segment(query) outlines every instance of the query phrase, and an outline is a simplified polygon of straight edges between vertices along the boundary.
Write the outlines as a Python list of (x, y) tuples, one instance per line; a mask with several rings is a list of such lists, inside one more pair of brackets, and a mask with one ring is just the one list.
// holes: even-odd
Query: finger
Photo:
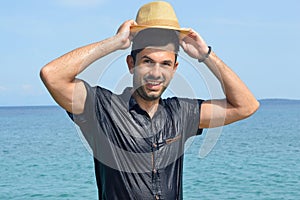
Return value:
[(135, 25), (137, 25), (136, 21), (132, 19), (131, 20), (127, 20), (125, 23), (130, 26)]
[(182, 28), (186, 30), (184, 32), (180, 32), (179, 37), (180, 40), (182, 40), (187, 37), (191, 30), (191, 28)]
[(185, 41), (180, 41), (180, 46), (185, 50), (187, 45)]
[(128, 20), (126, 21), (121, 25), (120, 30), (124, 31), (128, 31), (129, 30), (132, 23), (133, 23), (132, 20)]
[(138, 25), (136, 21), (135, 20), (131, 20), (131, 22), (132, 24), (130, 25)]

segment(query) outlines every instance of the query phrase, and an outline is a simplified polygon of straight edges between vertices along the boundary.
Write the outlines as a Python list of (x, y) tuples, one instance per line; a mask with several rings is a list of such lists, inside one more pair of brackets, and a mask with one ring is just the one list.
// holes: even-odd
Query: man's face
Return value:
[(169, 84), (177, 68), (178, 64), (175, 60), (175, 53), (172, 51), (164, 49), (150, 48), (144, 48), (141, 52), (137, 54), (135, 66), (131, 71), (133, 74), (133, 86), (138, 95), (145, 100), (150, 101), (159, 99)]

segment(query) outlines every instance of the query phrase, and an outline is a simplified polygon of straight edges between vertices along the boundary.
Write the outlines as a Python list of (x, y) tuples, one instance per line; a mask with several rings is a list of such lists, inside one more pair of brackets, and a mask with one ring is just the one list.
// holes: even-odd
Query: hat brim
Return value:
[(183, 34), (188, 34), (190, 31), (190, 29), (186, 28), (180, 28), (168, 26), (155, 26), (139, 25), (132, 25), (130, 28), (132, 32), (138, 32), (145, 29), (151, 28), (155, 28), (166, 29), (178, 31)]

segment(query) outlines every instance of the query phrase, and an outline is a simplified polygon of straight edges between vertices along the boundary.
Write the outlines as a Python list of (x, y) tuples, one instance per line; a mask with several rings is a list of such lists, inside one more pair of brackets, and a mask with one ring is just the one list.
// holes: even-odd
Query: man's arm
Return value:
[(200, 123), (200, 127), (203, 128), (215, 127), (229, 124), (234, 122), (248, 117), (254, 113), (259, 107), (259, 103), (251, 92), (239, 77), (220, 59), (217, 56), (213, 51), (209, 56), (204, 62), (207, 66), (217, 78), (220, 82), (223, 88), (224, 94), (225, 92), (226, 99), (222, 100), (211, 100), (203, 102), (201, 108)]
[[(234, 122), (248, 117), (254, 113), (259, 107), (259, 103), (251, 92), (239, 77), (220, 59), (217, 56), (214, 52), (211, 52), (208, 58), (204, 60), (205, 65), (207, 66), (220, 82), (224, 92), (226, 99), (218, 100), (212, 100), (204, 101), (201, 106), (200, 121), (199, 128), (209, 128), (221, 126), (229, 124)], [(189, 34), (181, 40), (181, 45), (186, 52), (192, 57), (200, 60), (204, 58), (208, 51), (208, 47), (204, 41), (197, 32), (191, 29)]]
[(130, 26), (136, 24), (134, 20), (130, 20), (123, 23), (120, 27), (116, 35), (108, 39), (81, 47), (74, 50), (52, 61), (46, 65), (41, 69), (40, 74), (42, 80), (50, 93), (56, 102), (62, 107), (68, 111), (75, 114), (79, 114), (83, 112), (86, 96), (86, 90), (83, 82), (75, 77), (95, 61), (109, 54), (110, 53), (120, 49), (125, 49), (129, 47), (131, 43), (132, 36), (130, 32)]

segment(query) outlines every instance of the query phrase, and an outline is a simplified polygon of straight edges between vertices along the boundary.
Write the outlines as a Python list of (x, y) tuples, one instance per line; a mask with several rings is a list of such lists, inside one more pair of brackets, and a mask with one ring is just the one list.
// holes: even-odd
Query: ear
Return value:
[(173, 67), (171, 75), (172, 79), (173, 78), (175, 74), (178, 67), (178, 64), (180, 63), (176, 62)]
[(178, 67), (179, 63), (177, 62), (174, 64), (173, 71), (175, 73)]
[(129, 70), (132, 75), (134, 71), (134, 63), (135, 65), (133, 57), (130, 55), (128, 55), (126, 59), (127, 65)]

